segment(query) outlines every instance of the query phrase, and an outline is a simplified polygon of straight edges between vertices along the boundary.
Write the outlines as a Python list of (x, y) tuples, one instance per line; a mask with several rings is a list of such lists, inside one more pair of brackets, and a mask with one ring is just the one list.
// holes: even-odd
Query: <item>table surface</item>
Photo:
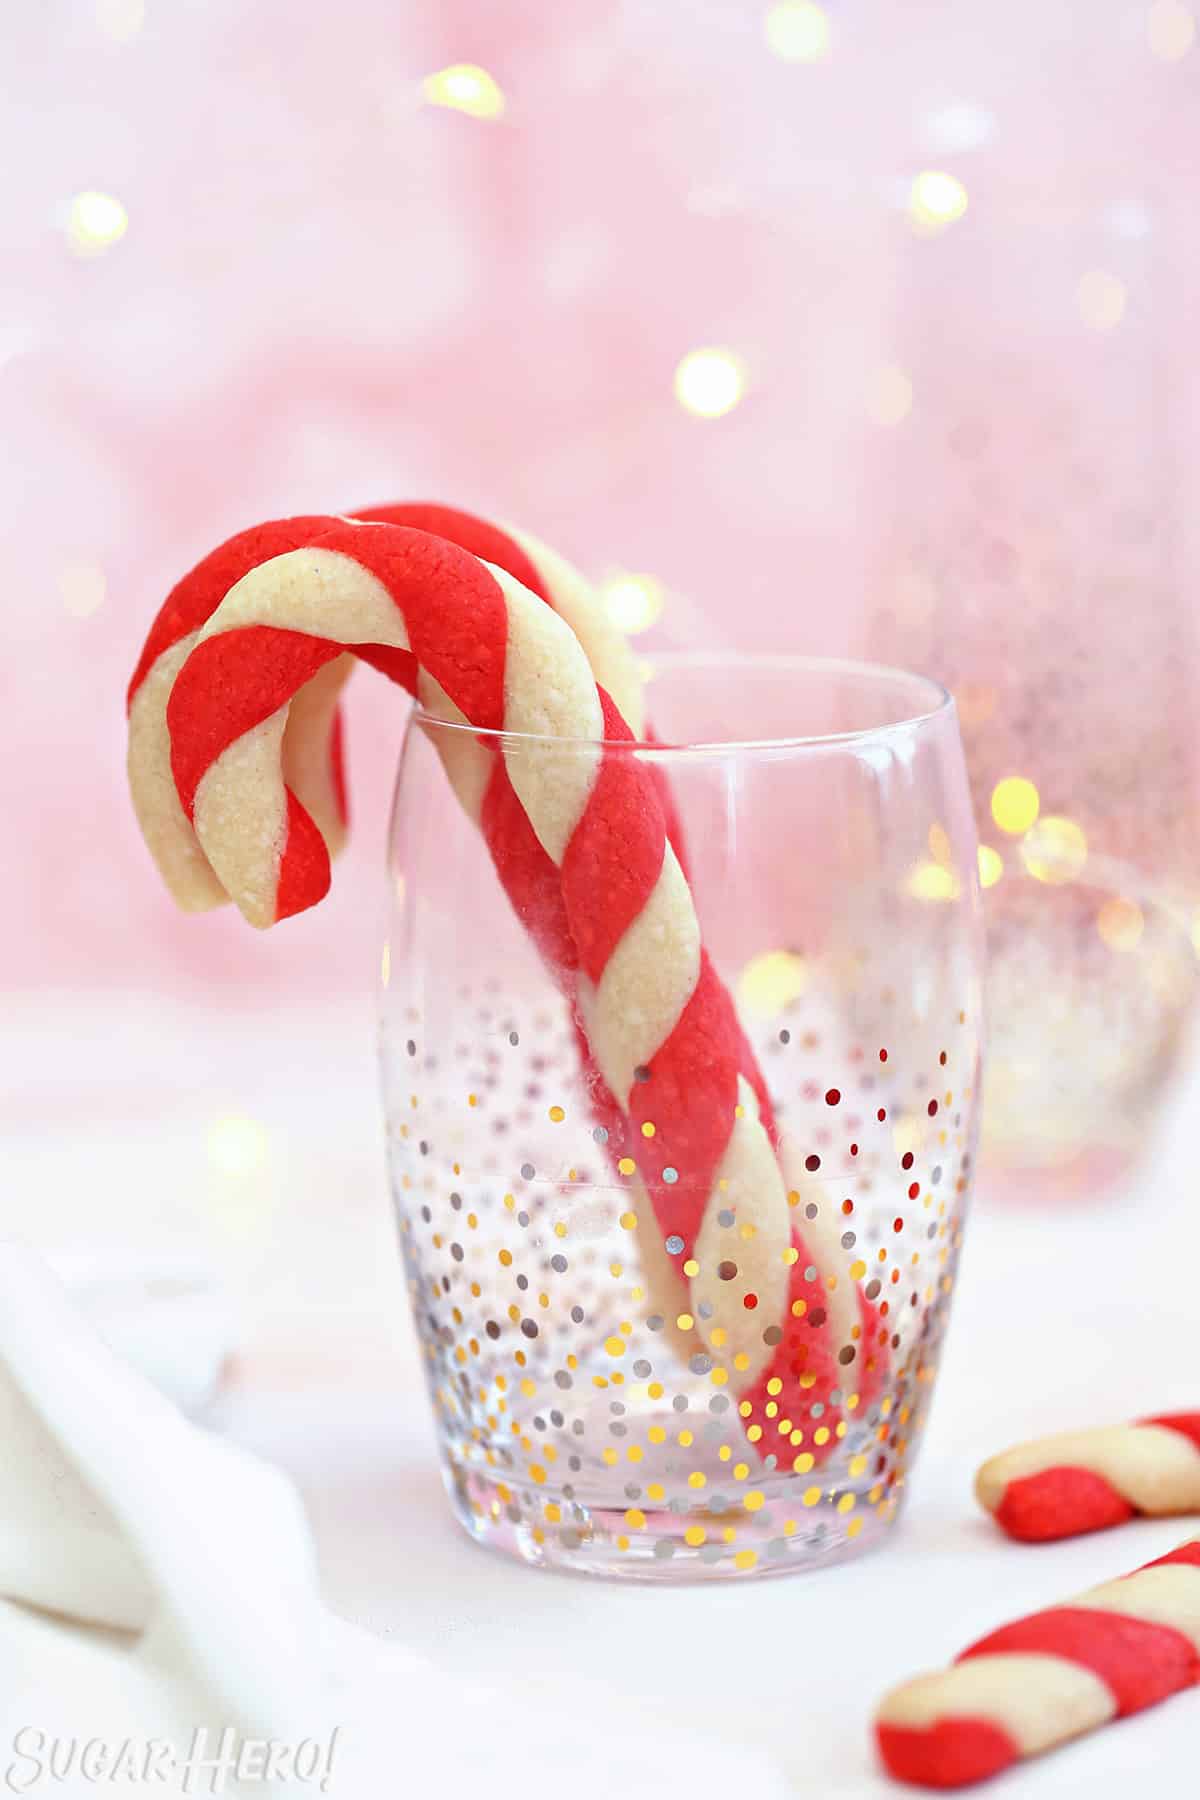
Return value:
[[(781, 1580), (653, 1589), (532, 1571), (474, 1546), (453, 1522), (443, 1495), (391, 1229), (365, 1009), (346, 1007), (318, 1018), (165, 1016), (161, 1000), (129, 995), (121, 1008), (41, 999), (7, 1039), (10, 1118), (0, 1117), (13, 1175), (4, 1232), (52, 1245), (121, 1240), (215, 1257), (241, 1304), (244, 1344), (210, 1422), (292, 1475), (310, 1512), (327, 1604), (357, 1625), (428, 1655), (448, 1672), (553, 1690), (556, 1707), (576, 1713), (580, 1738), (602, 1756), (605, 1718), (689, 1724), (775, 1756), (800, 1794), (851, 1800), (900, 1793), (875, 1766), (868, 1726), (874, 1701), (900, 1678), (943, 1663), (990, 1627), (1135, 1567), (1189, 1536), (1189, 1521), (1144, 1522), (1055, 1547), (1010, 1545), (976, 1511), (970, 1477), (981, 1457), (1030, 1434), (1200, 1404), (1193, 1349), (1200, 1222), (1194, 1195), (1198, 1065), (1171, 1095), (1143, 1167), (1123, 1192), (1092, 1202), (1030, 1207), (984, 1195), (971, 1222), (944, 1369), (905, 1515), (882, 1549), (838, 1567)], [(1068, 1792), (1115, 1800), (1151, 1768), (1168, 1791), (1192, 1780), (1200, 1697), (1183, 1697), (1006, 1776), (991, 1790), (1028, 1799)]]

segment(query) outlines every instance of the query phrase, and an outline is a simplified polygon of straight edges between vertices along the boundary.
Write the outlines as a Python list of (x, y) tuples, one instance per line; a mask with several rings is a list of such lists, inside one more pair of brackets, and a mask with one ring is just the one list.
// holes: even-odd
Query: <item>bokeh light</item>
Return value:
[(994, 822), (1002, 830), (1011, 835), (1021, 835), (1030, 829), (1037, 819), (1040, 808), (1040, 796), (1034, 783), (1024, 777), (1014, 776), (1004, 778), (996, 784), (991, 797), (991, 811)]
[(1196, 36), (1196, 23), (1193, 13), (1178, 0), (1155, 0), (1146, 13), (1146, 35), (1150, 52), (1161, 61), (1174, 62), (1181, 60), (1192, 49)]
[(933, 861), (919, 864), (911, 872), (906, 883), (906, 890), (910, 896), (923, 900), (946, 901), (957, 899), (960, 892), (958, 880), (953, 870)]
[(945, 229), (963, 217), (968, 207), (968, 193), (962, 182), (946, 171), (928, 170), (918, 174), (913, 181), (908, 199), (908, 214), (913, 227), (923, 234), (932, 234)]
[(1104, 943), (1114, 950), (1127, 951), (1134, 949), (1142, 938), (1144, 927), (1144, 917), (1141, 907), (1134, 901), (1119, 897), (1111, 897), (1103, 903), (1097, 916), (1096, 925), (1098, 933)]
[(98, 254), (123, 239), (128, 226), (128, 215), (122, 202), (114, 196), (95, 190), (86, 190), (74, 195), (68, 210), (66, 232), (69, 244), (76, 253), (83, 255)]
[(100, 30), (113, 41), (123, 43), (131, 42), (138, 36), (145, 22), (145, 9), (144, 0), (95, 0), (95, 17)]
[(885, 364), (876, 371), (869, 388), (867, 404), (869, 416), (879, 425), (889, 427), (899, 425), (908, 415), (913, 405), (913, 388), (909, 376), (897, 365)]
[(209, 1128), (206, 1145), (209, 1162), (216, 1172), (231, 1179), (245, 1178), (253, 1174), (265, 1164), (270, 1143), (265, 1126), (245, 1115), (231, 1114), (216, 1119)]
[(828, 56), (830, 40), (829, 19), (823, 8), (809, 0), (784, 0), (767, 11), (764, 25), (767, 44), (772, 53), (786, 61), (812, 63)]
[(663, 611), (665, 596), (662, 586), (654, 577), (645, 574), (621, 573), (608, 578), (602, 585), (601, 596), (608, 617), (617, 629), (629, 635), (634, 635), (647, 629), (655, 623)]
[(981, 844), (978, 848), (978, 865), (980, 884), (984, 889), (991, 888), (1000, 880), (1004, 872), (1004, 865), (1002, 857), (993, 847)]
[(730, 350), (714, 347), (691, 350), (680, 361), (675, 371), (674, 389), (677, 400), (689, 412), (705, 418), (717, 418), (727, 413), (742, 400), (745, 389), (745, 372), (740, 358)]
[(100, 609), (106, 598), (107, 585), (103, 569), (93, 564), (80, 562), (65, 565), (58, 573), (58, 586), (64, 610), (72, 617), (79, 619), (90, 617)]
[(789, 950), (776, 950), (759, 954), (746, 963), (741, 973), (738, 984), (739, 998), (748, 1010), (763, 1017), (772, 1017), (784, 1010), (802, 995), (808, 985), (808, 971), (803, 957)]
[(1086, 834), (1076, 821), (1060, 816), (1048, 815), (1040, 818), (1022, 840), (1021, 857), (1027, 870), (1035, 879), (1054, 885), (1070, 882), (1081, 873), (1086, 863), (1088, 851)]
[(476, 119), (493, 120), (501, 117), (505, 109), (505, 96), (493, 76), (480, 66), (464, 63), (449, 66), (426, 77), (421, 84), (424, 98), (430, 104), (461, 112)]
[(1097, 331), (1108, 331), (1119, 324), (1126, 310), (1127, 292), (1124, 283), (1116, 276), (1103, 270), (1090, 270), (1080, 278), (1077, 288), (1077, 303), (1081, 318), (1088, 327)]

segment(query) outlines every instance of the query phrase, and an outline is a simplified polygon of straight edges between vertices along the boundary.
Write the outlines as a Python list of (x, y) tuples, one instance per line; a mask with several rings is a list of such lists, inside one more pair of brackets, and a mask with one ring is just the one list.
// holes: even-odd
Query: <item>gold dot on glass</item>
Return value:
[(707, 1534), (706, 1529), (702, 1526), (694, 1525), (687, 1528), (684, 1533), (684, 1540), (687, 1545), (694, 1548), (703, 1545), (706, 1540)]
[(756, 1566), (758, 1560), (757, 1551), (746, 1549), (736, 1553), (733, 1560), (736, 1567), (740, 1569), (748, 1570)]
[(636, 1165), (633, 1159), (628, 1157), (622, 1157), (618, 1163), (618, 1171), (623, 1175), (627, 1176), (632, 1175), (635, 1171)]
[(621, 1214), (619, 1221), (621, 1228), (630, 1231), (635, 1229), (637, 1225), (637, 1214), (631, 1211), (627, 1211)]
[(653, 1425), (648, 1428), (647, 1435), (650, 1442), (657, 1445), (665, 1442), (666, 1436), (666, 1430), (662, 1427), (657, 1425)]
[(753, 1490), (744, 1495), (742, 1503), (746, 1511), (755, 1512), (761, 1509), (765, 1502), (765, 1496), (760, 1490)]
[(647, 1488), (647, 1497), (656, 1502), (661, 1502), (665, 1497), (665, 1490), (661, 1483), (651, 1483)]
[(627, 1347), (625, 1341), (622, 1337), (614, 1335), (606, 1339), (604, 1347), (607, 1353), (614, 1358), (624, 1356)]
[(748, 1477), (749, 1471), (749, 1465), (744, 1462), (739, 1462), (735, 1467), (733, 1472), (735, 1480), (742, 1481)]
[(625, 1512), (625, 1522), (633, 1529), (642, 1529), (646, 1523), (645, 1515), (640, 1508), (632, 1507)]
[(854, 1507), (856, 1503), (856, 1496), (852, 1493), (846, 1493), (841, 1496), (837, 1503), (837, 1511), (842, 1514), (850, 1512)]
[(688, 1477), (688, 1485), (694, 1489), (701, 1489), (707, 1485), (707, 1477), (701, 1470), (694, 1470)]
[(677, 1440), (680, 1446), (686, 1448), (691, 1447), (694, 1441), (694, 1434), (688, 1429), (684, 1429), (679, 1432)]
[(556, 1104), (549, 1107), (549, 1117), (551, 1121), (556, 1123), (561, 1122), (565, 1119), (565, 1111), (562, 1106)]
[(803, 1504), (807, 1509), (816, 1506), (819, 1502), (821, 1498), (821, 1488), (814, 1486), (807, 1489), (802, 1498)]
[(641, 1124), (641, 1132), (644, 1137), (648, 1139), (653, 1138), (656, 1132), (656, 1127), (653, 1122), (646, 1121)]
[(694, 1317), (689, 1313), (684, 1312), (678, 1315), (676, 1322), (678, 1329), (685, 1332), (691, 1330), (694, 1325)]
[(683, 1272), (688, 1278), (693, 1278), (699, 1274), (699, 1264), (694, 1258), (690, 1258), (683, 1264)]
[(815, 1459), (811, 1453), (803, 1452), (796, 1456), (793, 1462), (793, 1471), (798, 1474), (806, 1473), (814, 1467)]
[(857, 1537), (862, 1530), (864, 1525), (864, 1518), (860, 1515), (856, 1515), (848, 1524), (846, 1530), (846, 1536), (850, 1539)]

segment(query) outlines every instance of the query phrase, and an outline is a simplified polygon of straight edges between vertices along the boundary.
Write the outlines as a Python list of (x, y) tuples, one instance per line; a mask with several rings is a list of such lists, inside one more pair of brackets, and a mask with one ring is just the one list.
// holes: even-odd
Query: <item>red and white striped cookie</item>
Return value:
[(976, 1495), (982, 1505), (1010, 1536), (1028, 1542), (1045, 1542), (1106, 1528), (1139, 1516), (1163, 1516), (1200, 1511), (1200, 1412), (1156, 1416), (1131, 1425), (1090, 1429), (1054, 1435), (1009, 1449), (986, 1462), (976, 1476)]
[(1124, 1577), (1093, 1589), (1071, 1601), (998, 1629), (963, 1653), (950, 1669), (913, 1680), (890, 1693), (876, 1714), (876, 1739), (886, 1769), (900, 1780), (947, 1789), (980, 1780), (1118, 1718), (1143, 1709), (1200, 1682), (1200, 1538)]
[[(822, 1441), (832, 1445), (840, 1414), (828, 1396), (851, 1386), (865, 1398), (877, 1387), (886, 1355), (877, 1318), (859, 1296), (849, 1344), (833, 1342), (820, 1275), (806, 1280), (810, 1249), (793, 1229), (766, 1091), (729, 998), (704, 953), (690, 890), (668, 839), (658, 787), (641, 761), (625, 752), (633, 737), (567, 624), (505, 571), (421, 530), (332, 519), (317, 523), (304, 544), (273, 555), (235, 580), (208, 618), (173, 687), (167, 708), (172, 768), (179, 800), (219, 881), (253, 923), (267, 925), (318, 900), (328, 887), (329, 863), (321, 834), (287, 778), (286, 737), (293, 698), (348, 650), (392, 674), (415, 658), (431, 711), (448, 708), (481, 731), (518, 734), (484, 741), (503, 766), (502, 803), (490, 816), (491, 778), (484, 789), (479, 818), (505, 885), (532, 829), (544, 861), (531, 897), (559, 894), (578, 963), (577, 996), (591, 1053), (629, 1133), (662, 1241), (677, 1240), (680, 1265), (696, 1255), (691, 1306), (716, 1361), (733, 1367), (751, 1442), (764, 1436), (756, 1418), (784, 1411), (800, 1434), (815, 1402), (824, 1406)], [(570, 752), (532, 755), (520, 735), (574, 739)]]
[[(143, 834), (177, 904), (187, 911), (210, 910), (227, 900), (178, 801), (171, 773), (165, 709), (177, 674), (216, 604), (239, 578), (259, 562), (306, 542), (319, 518), (309, 515), (255, 527), (230, 539), (183, 578), (169, 594), (150, 631), (129, 688), (129, 779), (134, 806)], [(435, 534), (504, 569), (568, 619), (600, 680), (636, 734), (644, 729), (642, 685), (631, 650), (581, 575), (551, 549), (516, 528), (501, 528), (458, 509), (419, 501), (364, 509), (354, 518), (406, 525)], [(331, 662), (293, 699), (283, 746), (286, 781), (315, 822), (332, 857), (343, 847), (347, 815), (340, 696), (353, 661), (348, 656)], [(466, 737), (453, 743), (454, 767), (448, 771), (461, 801), (477, 819), (495, 761)], [(415, 658), (393, 655), (387, 673), (415, 694), (418, 674)], [(552, 949), (557, 947), (555, 921), (544, 925)]]

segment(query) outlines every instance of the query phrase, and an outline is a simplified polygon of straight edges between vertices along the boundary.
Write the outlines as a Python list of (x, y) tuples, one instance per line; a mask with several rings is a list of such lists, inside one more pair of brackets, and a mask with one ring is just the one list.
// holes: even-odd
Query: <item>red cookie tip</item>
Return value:
[(915, 1785), (943, 1789), (955, 1788), (988, 1778), (1020, 1760), (1018, 1747), (1005, 1731), (984, 1718), (954, 1717), (937, 1720), (933, 1725), (921, 1728), (880, 1723), (875, 1727), (879, 1754), (887, 1771), (892, 1777)]
[(1052, 1468), (1009, 1483), (994, 1514), (998, 1524), (1013, 1538), (1026, 1542), (1047, 1542), (1112, 1527), (1134, 1517), (1134, 1508), (1102, 1477), (1089, 1470), (1072, 1467)]

